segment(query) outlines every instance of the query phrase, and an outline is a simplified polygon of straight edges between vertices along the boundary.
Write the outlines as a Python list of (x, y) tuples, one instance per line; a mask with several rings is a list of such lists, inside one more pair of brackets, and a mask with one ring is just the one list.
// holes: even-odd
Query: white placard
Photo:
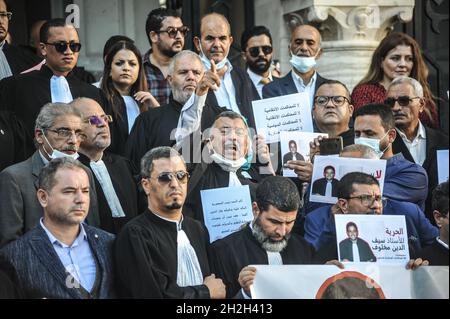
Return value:
[(252, 205), (250, 194), (249, 185), (244, 186), (220, 188), (201, 191), (201, 198), (205, 224), (209, 232), (210, 238), (210, 242), (223, 238), (239, 229), (244, 224), (253, 220)]
[(254, 101), (252, 103), (253, 110), (257, 131), (257, 133), (263, 135), (267, 144), (280, 142), (279, 132), (283, 131), (296, 131), (313, 132), (313, 125), (309, 94), (305, 93), (297, 93), (294, 94)]
[(256, 271), (254, 283), (250, 288), (253, 299), (329, 299), (335, 298), (356, 299), (449, 299), (449, 266), (425, 266), (413, 271), (405, 269), (405, 265), (383, 265), (374, 263), (358, 264), (346, 264), (344, 269), (329, 265), (284, 265), (280, 266), (268, 265), (255, 265)]
[[(289, 160), (293, 160), (294, 156), (292, 154), (290, 147), (291, 142), (294, 142), (296, 148), (296, 152), (295, 159), (310, 162), (310, 148), (309, 143), (313, 141), (316, 138), (320, 136), (327, 138), (329, 134), (323, 133), (318, 133), (296, 132), (284, 132), (280, 132), (280, 137), (282, 160), (283, 165)], [(293, 170), (283, 167), (283, 176), (292, 177), (298, 177)]]
[(329, 156), (323, 156), (317, 155), (314, 159), (314, 163), (311, 186), (310, 189), (310, 202), (319, 202), (333, 204), (337, 203), (337, 188), (338, 182), (345, 174), (352, 172), (362, 172), (372, 175), (377, 178), (380, 185), (381, 193), (383, 193), (383, 189), (386, 169), (386, 160), (378, 160), (354, 158), (348, 158)]
[(448, 180), (449, 178), (449, 150), (437, 150), (437, 157), (438, 177), (438, 183), (440, 184)]
[(335, 218), (337, 242), (339, 261), (358, 262), (355, 258), (362, 262), (374, 262), (386, 264), (394, 264), (405, 265), (410, 260), (407, 231), (406, 227), (405, 216), (371, 215), (364, 215), (336, 214)]

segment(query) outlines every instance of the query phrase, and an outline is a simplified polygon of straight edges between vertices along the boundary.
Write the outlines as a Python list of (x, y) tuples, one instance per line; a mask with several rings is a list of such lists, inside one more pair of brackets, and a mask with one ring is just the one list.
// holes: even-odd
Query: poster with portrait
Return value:
[(252, 299), (449, 299), (449, 266), (432, 266), (420, 267), (415, 271), (407, 270), (404, 266), (394, 265), (387, 265), (375, 263), (348, 263), (343, 270), (333, 265), (253, 265), (257, 269), (254, 283), (251, 288)]
[[(295, 132), (288, 132), (284, 131), (280, 133), (280, 139), (282, 159), (282, 164), (285, 165), (287, 161), (294, 160), (300, 160), (310, 162), (310, 148), (309, 144), (316, 138), (320, 136), (327, 138), (329, 134), (323, 133)], [(297, 176), (293, 170), (288, 168), (283, 167), (283, 176), (290, 177), (295, 177)]]
[(383, 188), (386, 168), (386, 160), (361, 159), (357, 158), (346, 158), (331, 156), (323, 156), (317, 155), (314, 159), (314, 164), (310, 192), (310, 202), (317, 202), (335, 204), (337, 201), (338, 183), (341, 178), (348, 173), (353, 172), (361, 172), (369, 174), (375, 177), (378, 181), (380, 185), (381, 193), (383, 192)]
[(255, 120), (257, 133), (263, 136), (267, 144), (280, 142), (280, 132), (285, 131), (296, 131), (313, 132), (313, 125), (309, 94), (305, 93), (294, 94), (271, 98), (253, 101), (252, 104)]
[(377, 215), (337, 214), (335, 218), (337, 244), (339, 261), (344, 262), (375, 262), (385, 264), (393, 264), (406, 265), (410, 258), (409, 253), (408, 238), (406, 226), (405, 216)]

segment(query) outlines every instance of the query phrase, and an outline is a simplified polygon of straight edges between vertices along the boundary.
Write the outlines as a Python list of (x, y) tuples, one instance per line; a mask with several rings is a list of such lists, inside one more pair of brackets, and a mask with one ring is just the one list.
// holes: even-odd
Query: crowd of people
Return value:
[[(149, 13), (145, 27), (151, 49), (142, 55), (132, 39), (117, 34), (106, 41), (103, 53), (104, 71), (99, 83), (90, 84), (84, 70), (77, 70), (78, 55), (82, 48), (76, 28), (60, 18), (40, 22), (32, 51), (6, 41), (11, 14), (4, 0), (0, 0), (0, 230), (0, 298), (184, 298), (249, 298), (257, 269), (248, 265), (325, 264), (345, 268), (338, 258), (334, 217), (338, 214), (368, 214), (405, 216), (411, 260), (405, 267), (413, 269), (428, 265), (448, 265), (449, 208), (448, 181), (438, 185), (437, 150), (448, 149), (448, 138), (440, 127), (437, 105), (427, 81), (428, 70), (417, 42), (405, 33), (391, 32), (380, 43), (374, 54), (367, 74), (351, 92), (343, 82), (322, 77), (316, 70), (316, 60), (327, 58), (319, 30), (310, 25), (300, 25), (293, 30), (288, 48), (273, 48), (270, 31), (264, 25), (251, 28), (242, 33), (241, 48), (246, 70), (233, 65), (228, 58), (233, 39), (229, 22), (221, 14), (211, 13), (201, 18), (199, 34), (194, 37), (195, 52), (184, 49), (186, 36), (190, 31), (176, 11), (159, 7)], [(382, 195), (378, 179), (365, 173), (353, 172), (332, 183), (336, 204), (310, 202), (309, 191), (321, 188), (311, 181), (314, 164), (298, 153), (295, 141), (289, 141), (290, 155), (282, 157), (278, 143), (267, 144), (263, 136), (257, 134), (252, 101), (306, 92), (315, 132), (343, 138), (342, 158), (386, 159), (386, 171)], [(249, 185), (254, 219), (232, 234), (211, 244), (205, 222), (201, 191), (243, 185)], [(289, 50), (292, 68), (283, 78), (273, 64), (274, 50)], [(319, 136), (310, 145), (310, 154), (320, 155), (320, 144), (323, 139)], [(293, 169), (297, 178), (280, 177), (283, 168)], [(322, 192), (327, 192), (327, 182), (325, 178)]]

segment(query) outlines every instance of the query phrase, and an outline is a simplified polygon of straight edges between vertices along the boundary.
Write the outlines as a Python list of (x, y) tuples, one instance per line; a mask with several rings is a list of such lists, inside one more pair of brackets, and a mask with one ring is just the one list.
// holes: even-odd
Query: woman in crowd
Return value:
[(120, 41), (109, 50), (106, 58), (104, 71), (101, 84), (101, 88), (108, 101), (106, 113), (111, 114), (114, 122), (110, 124), (111, 130), (112, 144), (110, 150), (118, 154), (123, 155), (126, 141), (134, 123), (138, 115), (146, 110), (150, 107), (156, 107), (160, 105), (153, 96), (149, 93), (142, 63), (142, 58), (138, 49), (133, 43), (126, 41)]
[(394, 78), (401, 76), (409, 76), (419, 81), (424, 89), (424, 97), (426, 101), (425, 111), (421, 113), (420, 119), (424, 125), (435, 128), (439, 128), (439, 124), (437, 107), (432, 95), (428, 81), (428, 69), (425, 63), (418, 44), (414, 39), (406, 34), (399, 32), (392, 32), (385, 37), (374, 52), (369, 70), (365, 76), (354, 89), (351, 96), (353, 105), (356, 111), (361, 106), (371, 103), (382, 103), (386, 96), (386, 92), (389, 85)]

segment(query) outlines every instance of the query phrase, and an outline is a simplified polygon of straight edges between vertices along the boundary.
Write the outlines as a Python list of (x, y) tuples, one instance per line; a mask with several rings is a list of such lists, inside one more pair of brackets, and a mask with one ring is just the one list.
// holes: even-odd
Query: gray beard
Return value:
[(271, 252), (277, 252), (279, 253), (285, 249), (288, 243), (289, 237), (290, 239), (291, 234), (287, 234), (283, 240), (279, 241), (272, 241), (268, 235), (264, 233), (264, 232), (261, 226), (259, 226), (259, 222), (257, 219), (256, 221), (253, 225), (252, 233), (255, 238), (261, 245), (264, 250)]
[(188, 94), (180, 90), (175, 90), (177, 89), (173, 90), (172, 89), (173, 98), (174, 100), (183, 105), (188, 101), (192, 94)]

